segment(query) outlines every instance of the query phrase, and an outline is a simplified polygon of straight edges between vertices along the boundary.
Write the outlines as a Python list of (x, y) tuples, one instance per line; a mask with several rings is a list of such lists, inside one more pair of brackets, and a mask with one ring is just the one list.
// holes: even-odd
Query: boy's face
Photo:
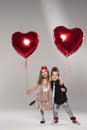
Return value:
[(51, 77), (52, 81), (55, 81), (59, 79), (59, 77), (58, 72), (54, 71), (53, 70)]

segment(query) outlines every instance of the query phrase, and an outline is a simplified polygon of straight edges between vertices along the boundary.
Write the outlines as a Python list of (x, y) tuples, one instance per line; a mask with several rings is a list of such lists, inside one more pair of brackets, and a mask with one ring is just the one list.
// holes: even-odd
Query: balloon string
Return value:
[(24, 65), (25, 69), (26, 81), (26, 91), (28, 88), (28, 79), (27, 66), (27, 57), (25, 60), (25, 64)]
[(66, 56), (66, 62), (64, 67), (63, 80), (65, 80), (67, 69), (69, 73), (70, 71), (71, 73), (71, 69), (70, 65), (69, 60)]

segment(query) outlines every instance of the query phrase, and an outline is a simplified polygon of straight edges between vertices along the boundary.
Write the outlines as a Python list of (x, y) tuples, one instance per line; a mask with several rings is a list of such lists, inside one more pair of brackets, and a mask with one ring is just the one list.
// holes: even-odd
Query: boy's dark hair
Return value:
[(51, 77), (53, 72), (53, 71), (58, 72), (58, 77), (59, 75), (59, 71), (58, 67), (53, 67), (51, 71)]

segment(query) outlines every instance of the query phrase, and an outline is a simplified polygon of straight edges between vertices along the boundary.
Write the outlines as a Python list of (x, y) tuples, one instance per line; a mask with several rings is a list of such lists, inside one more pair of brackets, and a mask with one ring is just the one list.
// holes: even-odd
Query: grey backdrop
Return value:
[[(87, 0), (0, 0), (0, 109), (29, 109), (28, 103), (32, 101), (35, 97), (35, 91), (33, 94), (29, 95), (26, 94), (26, 89), (31, 88), (37, 81), (40, 68), (43, 64), (48, 66), (49, 70), (54, 66), (58, 66), (60, 70), (61, 74), (61, 78), (63, 77), (63, 73), (66, 72), (64, 82), (68, 89), (68, 92), (67, 92), (70, 104), (74, 110), (87, 111), (87, 55)], [(82, 45), (77, 52), (71, 55), (68, 59), (68, 62), (67, 60), (56, 48), (53, 41), (53, 30), (56, 26), (60, 26), (62, 25), (68, 28), (72, 28), (76, 27), (80, 28), (84, 31), (85, 35), (85, 38)], [(28, 85), (26, 88), (26, 76), (25, 69), (24, 65), (25, 59), (16, 52), (12, 46), (11, 42), (11, 38), (12, 34), (17, 31), (20, 31), (24, 33), (31, 31), (36, 31), (40, 37), (40, 41), (38, 47), (34, 53), (29, 57), (28, 58), (28, 67), (27, 71), (28, 73), (27, 78), (28, 76)], [(68, 63), (69, 60), (69, 65)]]

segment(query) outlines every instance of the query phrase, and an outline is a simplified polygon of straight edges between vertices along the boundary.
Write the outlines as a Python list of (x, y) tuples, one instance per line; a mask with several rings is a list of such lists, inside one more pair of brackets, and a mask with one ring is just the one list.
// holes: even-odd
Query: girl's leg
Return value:
[(41, 115), (42, 119), (40, 122), (41, 123), (45, 123), (44, 115), (44, 111), (42, 110), (40, 110)]

